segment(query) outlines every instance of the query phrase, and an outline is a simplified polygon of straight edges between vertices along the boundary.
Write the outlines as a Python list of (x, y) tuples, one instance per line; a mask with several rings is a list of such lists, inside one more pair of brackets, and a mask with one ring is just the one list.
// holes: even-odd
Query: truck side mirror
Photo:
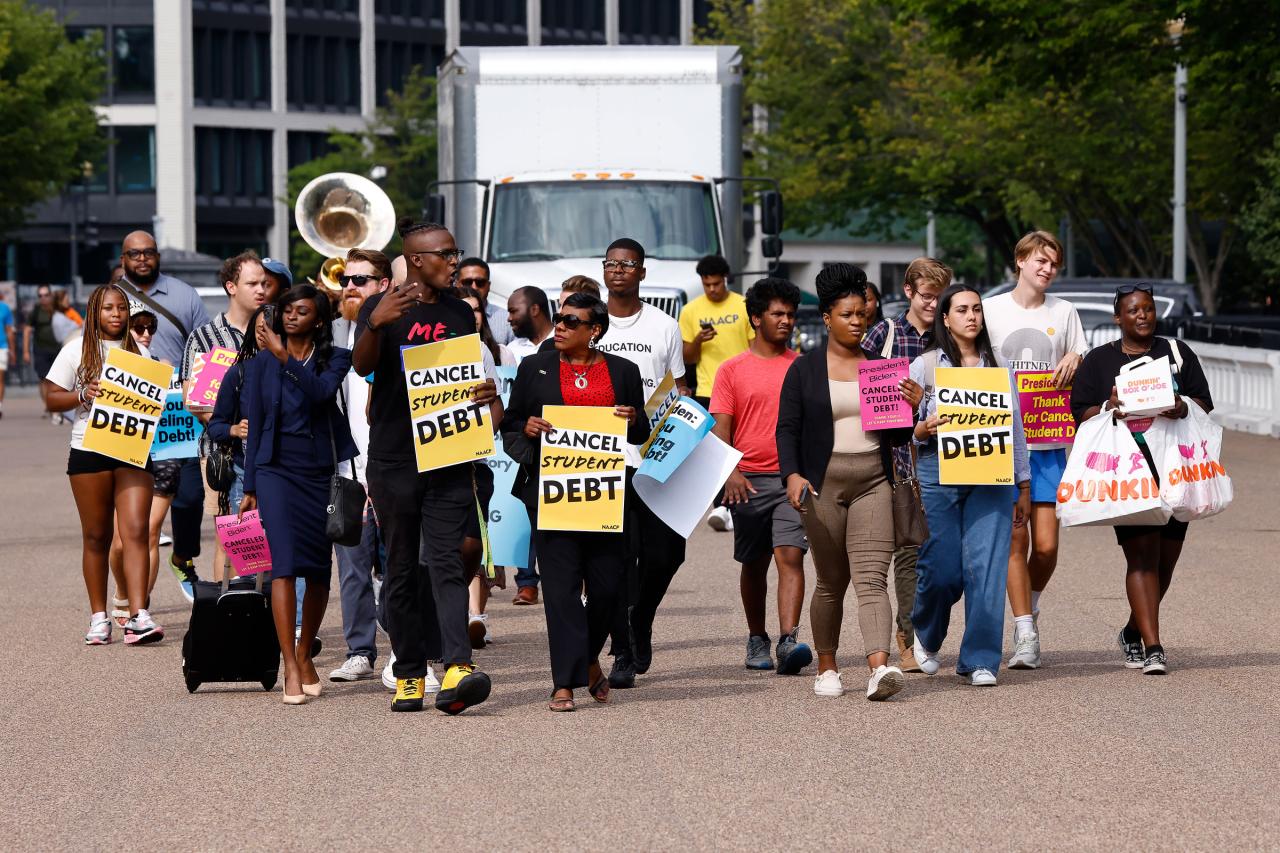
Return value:
[(443, 225), (445, 224), (445, 198), (443, 194), (435, 193), (430, 193), (425, 196), (423, 214), (425, 222), (431, 222)]
[(781, 256), (783, 252), (783, 241), (779, 236), (773, 235), (762, 237), (761, 246), (761, 251), (763, 256), (769, 258), (777, 258)]
[[(783, 229), (783, 205), (781, 193), (775, 190), (767, 190), (760, 193), (761, 215), (761, 230), (765, 235), (774, 236), (779, 235)], [(774, 257), (767, 252), (766, 256)]]

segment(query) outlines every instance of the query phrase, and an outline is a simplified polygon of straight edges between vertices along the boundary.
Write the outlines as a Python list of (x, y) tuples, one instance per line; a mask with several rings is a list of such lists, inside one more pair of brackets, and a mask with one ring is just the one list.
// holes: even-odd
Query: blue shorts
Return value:
[(1033, 503), (1056, 503), (1058, 488), (1066, 467), (1067, 453), (1065, 448), (1054, 448), (1054, 449), (1030, 451), (1031, 499)]

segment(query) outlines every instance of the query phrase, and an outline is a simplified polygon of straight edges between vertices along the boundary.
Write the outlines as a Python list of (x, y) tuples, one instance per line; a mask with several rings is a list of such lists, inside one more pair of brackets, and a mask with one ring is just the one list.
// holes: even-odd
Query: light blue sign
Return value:
[(658, 483), (665, 483), (711, 430), (714, 424), (713, 418), (702, 406), (689, 397), (681, 397), (669, 409), (652, 434), (637, 475), (650, 478)]
[(151, 456), (156, 460), (168, 460), (193, 458), (199, 456), (199, 442), (204, 430), (203, 424), (184, 407), (181, 391), (177, 393), (170, 393), (166, 398), (164, 410), (158, 425)]
[[(490, 501), (488, 523), (488, 533), (493, 565), (528, 568), (531, 530), (526, 506), (511, 493), (519, 466), (504, 451), (501, 437), (497, 438), (495, 455), (484, 460), (494, 474), (494, 493)], [(506, 406), (517, 368), (513, 366), (497, 367), (497, 380), (502, 401)]]

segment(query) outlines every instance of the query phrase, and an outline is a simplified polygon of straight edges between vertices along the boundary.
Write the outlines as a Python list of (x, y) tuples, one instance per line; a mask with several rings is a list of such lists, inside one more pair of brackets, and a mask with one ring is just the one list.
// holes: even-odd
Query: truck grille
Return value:
[(646, 295), (642, 293), (640, 298), (644, 302), (658, 308), (667, 314), (678, 320), (680, 312), (684, 304), (685, 300), (683, 294), (667, 296)]

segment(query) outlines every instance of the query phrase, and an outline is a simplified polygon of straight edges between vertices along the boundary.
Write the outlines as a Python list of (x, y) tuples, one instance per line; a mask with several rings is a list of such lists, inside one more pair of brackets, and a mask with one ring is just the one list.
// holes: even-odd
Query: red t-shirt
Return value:
[(744, 453), (738, 467), (745, 473), (772, 473), (780, 470), (775, 436), (782, 384), (788, 369), (798, 356), (795, 352), (788, 350), (778, 357), (762, 358), (748, 350), (722, 363), (717, 371), (709, 412), (733, 415), (733, 446)]
[(560, 385), (565, 405), (582, 406), (615, 406), (615, 396), (606, 362), (602, 359), (585, 369), (586, 388), (579, 389), (575, 383), (579, 375), (583, 375), (583, 368), (579, 366), (572, 367), (566, 362), (560, 361)]

